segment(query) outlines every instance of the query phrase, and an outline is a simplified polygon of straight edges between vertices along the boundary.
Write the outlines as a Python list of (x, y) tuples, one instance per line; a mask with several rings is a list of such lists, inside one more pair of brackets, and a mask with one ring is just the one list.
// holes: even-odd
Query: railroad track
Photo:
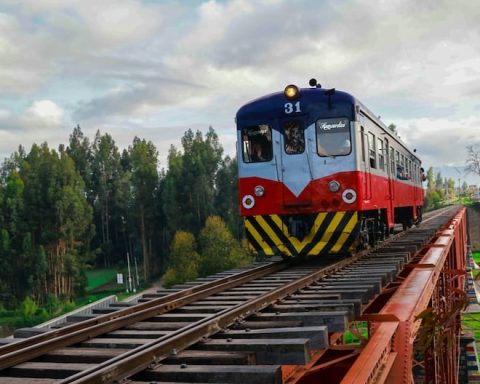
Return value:
[(391, 282), (415, 254), (430, 241), (440, 227), (449, 221), (459, 209), (452, 207), (426, 217), (421, 226), (392, 237), (377, 249), (360, 253), (345, 259), (326, 257), (300, 263), (277, 262), (256, 264), (244, 269), (222, 273), (150, 295), (134, 306), (117, 306), (106, 309), (104, 314), (5, 345), (0, 347), (0, 383), (109, 383), (127, 379), (133, 383), (147, 382), (220, 383), (283, 383), (281, 365), (307, 365), (313, 352), (327, 348), (333, 334), (343, 332), (355, 318), (359, 317), (374, 297)]

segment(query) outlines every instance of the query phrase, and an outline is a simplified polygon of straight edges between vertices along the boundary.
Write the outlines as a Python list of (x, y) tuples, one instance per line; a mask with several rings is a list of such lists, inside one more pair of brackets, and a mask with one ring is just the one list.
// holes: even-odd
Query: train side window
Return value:
[(385, 168), (385, 160), (384, 145), (383, 141), (379, 138), (378, 139), (378, 155), (379, 169), (383, 170), (384, 172)]
[(394, 175), (395, 173), (395, 152), (393, 147), (390, 147), (390, 163), (391, 175)]
[(396, 177), (399, 179), (404, 180), (405, 178), (404, 158), (403, 154), (402, 156), (397, 150), (396, 153)]
[(305, 138), (304, 131), (303, 122), (299, 121), (287, 121), (283, 124), (284, 140), (284, 149), (287, 154), (300, 154), (304, 152), (305, 148)]
[(321, 119), (316, 122), (316, 131), (317, 151), (319, 155), (323, 157), (334, 156), (342, 156), (350, 154), (352, 149), (349, 124), (349, 120), (345, 118), (335, 118), (331, 119)]
[(241, 132), (242, 136), (242, 149), (243, 159), (245, 163), (264, 162), (272, 160), (273, 155), (272, 140), (272, 130), (270, 126), (266, 124), (258, 124), (260, 125), (251, 126), (243, 128)]
[(375, 136), (373, 133), (369, 132), (368, 133), (368, 141), (369, 155), (370, 167), (372, 168), (376, 168), (376, 159), (375, 140)]

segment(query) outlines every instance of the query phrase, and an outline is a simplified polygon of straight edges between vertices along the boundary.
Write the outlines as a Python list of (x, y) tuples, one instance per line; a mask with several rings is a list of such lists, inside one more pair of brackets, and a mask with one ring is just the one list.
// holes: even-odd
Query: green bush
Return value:
[(31, 297), (27, 296), (21, 304), (21, 316), (26, 320), (31, 320), (35, 315), (38, 309), (38, 307)]
[(473, 251), (472, 254), (473, 259), (477, 265), (480, 265), (480, 251)]

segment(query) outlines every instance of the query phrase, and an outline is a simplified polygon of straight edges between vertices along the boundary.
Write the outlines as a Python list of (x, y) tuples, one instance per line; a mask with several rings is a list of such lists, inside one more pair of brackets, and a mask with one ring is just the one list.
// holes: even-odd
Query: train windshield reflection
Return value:
[(339, 156), (351, 154), (351, 139), (348, 119), (344, 118), (335, 118), (333, 119), (321, 119), (316, 122), (317, 152), (321, 157), (333, 156)]

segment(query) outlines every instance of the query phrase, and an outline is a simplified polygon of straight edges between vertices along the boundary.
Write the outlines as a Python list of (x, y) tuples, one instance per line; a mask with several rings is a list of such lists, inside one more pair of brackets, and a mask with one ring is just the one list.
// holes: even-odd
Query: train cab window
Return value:
[(299, 121), (286, 121), (283, 125), (284, 141), (284, 145), (285, 153), (290, 154), (300, 154), (304, 152), (305, 148), (305, 138), (304, 131), (303, 122)]
[(264, 162), (272, 160), (273, 155), (272, 144), (272, 130), (270, 126), (265, 124), (261, 124), (259, 125), (251, 126), (243, 128), (241, 132), (242, 136), (242, 145), (243, 159), (245, 163)]
[(385, 168), (385, 160), (384, 145), (383, 141), (379, 138), (378, 139), (378, 157), (379, 169), (383, 170), (384, 172)]
[(376, 163), (375, 136), (372, 132), (368, 132), (368, 142), (370, 167), (372, 168), (376, 168)]
[(317, 151), (319, 155), (323, 157), (334, 156), (342, 156), (350, 154), (352, 149), (349, 124), (349, 120), (345, 118), (335, 118), (331, 119), (321, 119), (316, 122), (316, 131)]

